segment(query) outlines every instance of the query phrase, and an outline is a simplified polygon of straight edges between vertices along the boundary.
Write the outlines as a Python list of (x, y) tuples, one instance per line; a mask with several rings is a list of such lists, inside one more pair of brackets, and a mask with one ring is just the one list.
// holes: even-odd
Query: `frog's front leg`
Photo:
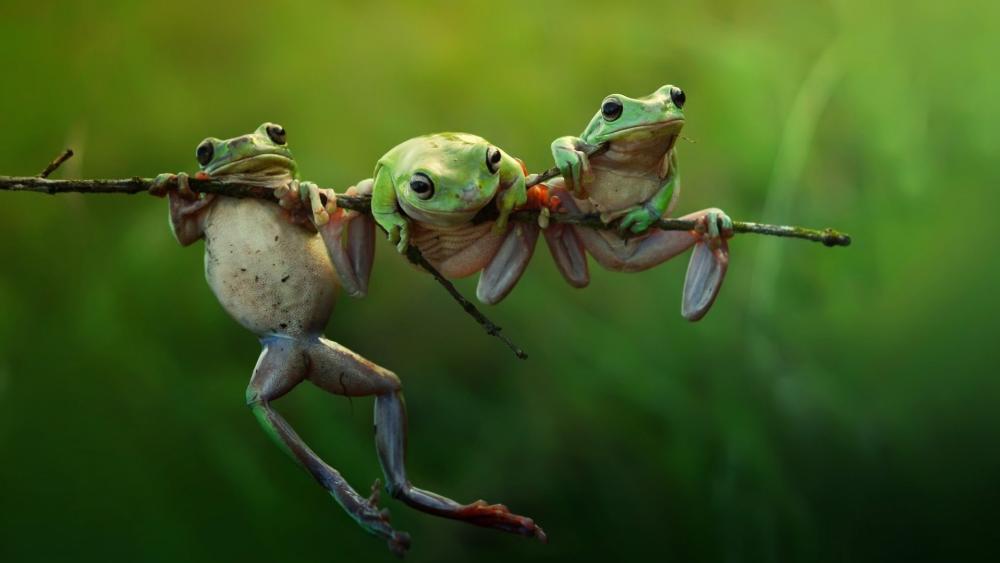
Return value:
[(489, 304), (496, 304), (509, 294), (524, 272), (533, 254), (539, 231), (537, 224), (531, 223), (517, 223), (510, 226), (499, 248), (483, 270), (478, 281), (476, 295), (480, 301)]
[(578, 196), (582, 196), (584, 189), (584, 183), (590, 179), (590, 170), (589, 159), (586, 151), (594, 147), (578, 137), (567, 136), (556, 139), (550, 146), (556, 166), (558, 167), (568, 189)]
[[(309, 182), (302, 182), (300, 186), (302, 202), (309, 202), (312, 207), (312, 223), (323, 238), (328, 254), (338, 274), (341, 284), (347, 293), (353, 297), (362, 297), (366, 295), (374, 258), (374, 220), (369, 215), (337, 207), (337, 194), (332, 190), (324, 190)], [(372, 191), (372, 179), (367, 179), (347, 189), (345, 195), (351, 196), (362, 195), (370, 195)]]
[(386, 540), (391, 550), (398, 555), (403, 555), (409, 546), (409, 535), (395, 530), (389, 525), (387, 512), (376, 507), (376, 498), (367, 499), (358, 494), (336, 469), (327, 464), (315, 454), (271, 404), (307, 378), (323, 389), (339, 394), (353, 396), (396, 392), (399, 388), (399, 380), (390, 371), (381, 370), (344, 348), (323, 339), (303, 341), (281, 336), (273, 336), (262, 340), (264, 347), (246, 392), (247, 402), (266, 431), (288, 454), (308, 471), (334, 498), (352, 518), (368, 531)]
[[(177, 241), (183, 246), (188, 246), (203, 237), (204, 222), (209, 208), (215, 200), (215, 196), (211, 194), (200, 195), (190, 190), (188, 174), (182, 172), (178, 174), (159, 174), (153, 181), (149, 190), (150, 194), (160, 197), (168, 196), (171, 229)], [(176, 189), (169, 188), (176, 182)]]

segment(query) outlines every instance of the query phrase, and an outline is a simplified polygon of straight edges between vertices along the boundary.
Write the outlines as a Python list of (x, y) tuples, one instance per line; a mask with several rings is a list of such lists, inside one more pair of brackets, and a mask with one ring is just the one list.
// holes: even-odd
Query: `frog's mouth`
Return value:
[(486, 204), (453, 209), (445, 211), (428, 208), (418, 207), (404, 199), (400, 198), (398, 202), (403, 211), (410, 217), (418, 221), (438, 226), (456, 226), (464, 224), (472, 220), (472, 219)]
[(294, 175), (295, 163), (291, 158), (277, 153), (263, 153), (224, 163), (217, 167), (204, 169), (211, 176), (223, 176), (238, 175), (245, 178), (255, 178), (259, 180), (280, 179)]
[(676, 117), (662, 121), (648, 124), (638, 125), (620, 130), (616, 132), (613, 139), (608, 139), (612, 143), (618, 145), (628, 145), (632, 149), (639, 148), (648, 144), (654, 144), (665, 153), (673, 149), (685, 122), (684, 118)]

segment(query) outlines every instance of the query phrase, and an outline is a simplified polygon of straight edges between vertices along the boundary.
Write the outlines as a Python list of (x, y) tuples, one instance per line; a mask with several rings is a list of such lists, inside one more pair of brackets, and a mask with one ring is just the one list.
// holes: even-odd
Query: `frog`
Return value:
[[(463, 505), (441, 495), (412, 486), (405, 465), (407, 422), (401, 382), (397, 375), (324, 336), (341, 285), (351, 296), (365, 296), (373, 263), (375, 223), (370, 216), (337, 207), (337, 193), (298, 179), (298, 169), (287, 143), (287, 132), (279, 124), (265, 123), (249, 134), (227, 139), (207, 138), (197, 146), (198, 177), (272, 189), (273, 200), (196, 194), (186, 173), (159, 175), (152, 181), (151, 194), (168, 197), (171, 231), (183, 247), (205, 239), (205, 279), (225, 311), (259, 339), (262, 349), (246, 390), (246, 403), (268, 435), (316, 480), (363, 529), (385, 540), (391, 552), (403, 556), (410, 546), (410, 535), (391, 527), (388, 511), (379, 507), (379, 480), (367, 498), (358, 493), (340, 473), (317, 455), (274, 407), (274, 403), (306, 380), (325, 392), (346, 397), (373, 396), (376, 450), (388, 492), (411, 507), (432, 514), (544, 539), (544, 532), (531, 519), (511, 513), (505, 506), (478, 501)], [(371, 183), (361, 182), (345, 191), (348, 195), (370, 195)]]
[(575, 287), (585, 287), (589, 282), (587, 252), (605, 269), (621, 272), (639, 272), (663, 263), (694, 246), (684, 284), (681, 313), (688, 320), (697, 321), (707, 313), (717, 296), (729, 264), (728, 240), (733, 234), (732, 219), (719, 208), (709, 208), (680, 217), (695, 222), (696, 229), (689, 231), (669, 231), (651, 228), (659, 219), (667, 217), (673, 212), (680, 194), (680, 177), (675, 146), (685, 123), (684, 107), (687, 95), (681, 88), (667, 83), (645, 97), (633, 98), (620, 94), (611, 94), (603, 99), (598, 110), (579, 137), (569, 136), (557, 138), (551, 145), (553, 158), (561, 176), (545, 184), (550, 198), (564, 212), (575, 214), (597, 214), (605, 225), (616, 223), (617, 229), (595, 229), (555, 223), (544, 231), (546, 241), (557, 267), (569, 284)]
[[(475, 296), (483, 303), (496, 304), (509, 294), (522, 275), (534, 251), (540, 229), (530, 224), (509, 222), (511, 213), (527, 203), (524, 163), (480, 137), (466, 133), (437, 133), (411, 138), (392, 148), (379, 159), (374, 170), (371, 207), (375, 221), (386, 231), (388, 239), (403, 254), (411, 244), (419, 249), (428, 262), (448, 278), (462, 278), (481, 271)], [(496, 213), (495, 219), (477, 220), (491, 213)]]

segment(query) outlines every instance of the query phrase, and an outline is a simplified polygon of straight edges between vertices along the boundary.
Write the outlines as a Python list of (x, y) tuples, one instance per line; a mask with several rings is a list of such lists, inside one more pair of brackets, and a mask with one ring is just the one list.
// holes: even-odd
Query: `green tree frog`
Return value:
[[(446, 277), (459, 278), (481, 271), (476, 293), (481, 302), (493, 304), (504, 298), (520, 278), (532, 256), (538, 233), (538, 227), (522, 224), (508, 225), (508, 217), (514, 209), (526, 203), (525, 172), (522, 164), (516, 159), (478, 136), (462, 133), (438, 133), (414, 138), (403, 142), (386, 153), (376, 164), (372, 197), (372, 210), (375, 221), (385, 229), (389, 238), (402, 254), (410, 243), (417, 246), (430, 263)], [(475, 222), (474, 217), (493, 203), (500, 214), (495, 221)]]
[[(581, 288), (589, 283), (586, 252), (605, 268), (615, 271), (636, 272), (655, 266), (695, 246), (686, 276), (682, 302), (682, 315), (689, 320), (700, 320), (712, 305), (724, 278), (728, 263), (727, 239), (732, 236), (732, 221), (721, 209), (709, 208), (682, 217), (697, 222), (698, 228), (692, 232), (664, 231), (649, 228), (655, 221), (672, 213), (681, 190), (675, 145), (685, 121), (683, 110), (686, 94), (676, 86), (664, 85), (650, 95), (637, 99), (614, 93), (606, 97), (580, 137), (562, 137), (552, 142), (552, 154), (563, 177), (549, 183), (549, 192), (569, 212), (597, 213), (606, 224), (618, 221), (619, 233), (554, 223), (545, 232), (546, 240), (558, 268), (571, 285)], [(605, 144), (606, 150), (588, 158), (585, 150)]]
[[(374, 223), (369, 216), (337, 209), (335, 192), (297, 181), (297, 167), (288, 147), (284, 128), (267, 122), (252, 133), (226, 140), (210, 138), (198, 145), (199, 176), (273, 188), (281, 203), (259, 199), (200, 196), (191, 191), (186, 173), (158, 175), (150, 191), (155, 195), (168, 195), (171, 227), (177, 240), (185, 247), (204, 237), (206, 280), (225, 310), (244, 327), (257, 335), (263, 347), (246, 392), (246, 401), (268, 434), (318, 481), (362, 528), (386, 540), (393, 553), (404, 554), (410, 544), (409, 536), (390, 527), (387, 511), (379, 509), (377, 481), (369, 498), (361, 497), (339, 472), (321, 459), (271, 405), (305, 380), (328, 392), (349, 397), (375, 395), (376, 448), (390, 494), (420, 511), (544, 539), (543, 532), (531, 519), (512, 514), (503, 505), (489, 505), (482, 501), (464, 505), (410, 484), (405, 467), (406, 415), (400, 381), (396, 374), (323, 337), (324, 329), (332, 313), (339, 282), (355, 296), (365, 294), (373, 258)], [(367, 193), (371, 182), (359, 184), (353, 192)]]

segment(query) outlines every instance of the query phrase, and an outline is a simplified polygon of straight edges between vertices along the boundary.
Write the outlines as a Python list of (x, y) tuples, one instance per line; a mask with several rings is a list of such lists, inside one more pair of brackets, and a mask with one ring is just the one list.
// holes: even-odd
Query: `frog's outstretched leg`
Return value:
[(400, 392), (376, 396), (375, 408), (376, 439), (380, 462), (387, 480), (387, 488), (392, 496), (401, 500), (415, 509), (439, 516), (459, 520), (480, 526), (493, 528), (546, 541), (546, 536), (543, 530), (530, 518), (511, 513), (506, 506), (499, 504), (491, 505), (482, 500), (464, 505), (432, 492), (414, 487), (408, 480), (405, 465), (407, 424), (405, 406)]
[(519, 280), (526, 268), (533, 254), (540, 228), (534, 223), (519, 223), (509, 227), (502, 243), (496, 254), (485, 267), (480, 276), (476, 292), (477, 297), (481, 302), (489, 304), (496, 304), (508, 295)]
[[(247, 390), (247, 402), (266, 431), (331, 494), (350, 516), (368, 531), (387, 540), (390, 549), (398, 555), (403, 555), (409, 546), (409, 535), (396, 531), (389, 525), (387, 512), (378, 509), (374, 499), (364, 499), (352, 488), (337, 470), (327, 464), (314, 453), (270, 404), (290, 391), (299, 383), (308, 378), (327, 390), (348, 395), (371, 394), (376, 390), (384, 392), (399, 388), (398, 378), (388, 372), (375, 374), (368, 363), (354, 354), (332, 343), (316, 340), (308, 342), (277, 336), (263, 339), (264, 349), (260, 357)], [(335, 363), (330, 365), (329, 355), (313, 352), (319, 347), (326, 348), (328, 344), (339, 353), (333, 355)], [(317, 370), (322, 370), (324, 377), (313, 378)], [(323, 384), (328, 380), (332, 382), (332, 387)]]
[(419, 510), (440, 516), (466, 521), (478, 525), (545, 539), (544, 533), (531, 519), (513, 514), (503, 505), (488, 505), (482, 500), (465, 506), (439, 495), (413, 487), (407, 479), (405, 467), (406, 432), (406, 415), (399, 379), (394, 373), (370, 362), (335, 342), (320, 338), (308, 344), (305, 356), (307, 363), (306, 378), (320, 388), (337, 395), (358, 396), (375, 395), (375, 415), (376, 443), (380, 462), (387, 481), (386, 488), (394, 497)]

